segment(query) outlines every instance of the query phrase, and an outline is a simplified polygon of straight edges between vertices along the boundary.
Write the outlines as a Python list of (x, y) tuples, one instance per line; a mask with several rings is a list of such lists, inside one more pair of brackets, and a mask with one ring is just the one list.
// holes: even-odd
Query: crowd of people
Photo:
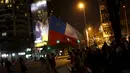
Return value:
[[(74, 73), (122, 73), (123, 70), (126, 70), (130, 68), (129, 66), (130, 66), (130, 37), (128, 42), (126, 39), (127, 38), (122, 38), (120, 44), (117, 45), (116, 42), (112, 41), (114, 42), (110, 43), (112, 44), (108, 46), (107, 43), (104, 43), (103, 47), (100, 49), (96, 47), (88, 47), (85, 49), (72, 49), (72, 50), (68, 52), (70, 56), (70, 60), (72, 67), (71, 72)], [(46, 57), (46, 58), (41, 57), (40, 59), (41, 65), (41, 73), (58, 73), (55, 68), (56, 68), (55, 56), (54, 53), (48, 53)], [(18, 60), (13, 59), (15, 60), (10, 61), (7, 59), (1, 60), (1, 66), (3, 66), (5, 67), (7, 72), (5, 73), (14, 73), (13, 65), (16, 65), (14, 64), (19, 63), (21, 69), (21, 73), (26, 73), (27, 69), (28, 70), (24, 59), (20, 57)]]
[(27, 67), (25, 63), (25, 60), (24, 59), (20, 57), (20, 58), (16, 60), (17, 59), (12, 59), (11, 61), (6, 58), (5, 59), (1, 59), (1, 66), (7, 70), (5, 70), (6, 72), (4, 73), (15, 73), (15, 68), (13, 67), (17, 64), (19, 64), (20, 65), (21, 73), (26, 73), (27, 69)]
[[(13, 68), (17, 66), (15, 65), (19, 65), (21, 70), (21, 73), (26, 73), (28, 69), (27, 68), (27, 64), (25, 63), (27, 63), (24, 58), (21, 57), (19, 58), (16, 60), (17, 59), (8, 60), (7, 58), (5, 59), (1, 59), (0, 63), (1, 63), (0, 67), (1, 66), (7, 70), (5, 70), (6, 72), (4, 73), (16, 73), (15, 69), (19, 69), (17, 68)], [(39, 66), (40, 70), (38, 71), (42, 71), (39, 73), (58, 73), (56, 70), (56, 66), (55, 57), (54, 53), (48, 53), (46, 58), (41, 57), (40, 60), (36, 60), (33, 62), (36, 62), (40, 64), (42, 66)]]
[(111, 45), (108, 46), (107, 43), (104, 43), (103, 47), (101, 49), (94, 47), (96, 48), (92, 47), (88, 47), (85, 49), (73, 49), (73, 50), (69, 52), (69, 54), (71, 58), (71, 62), (72, 68), (71, 72), (74, 73), (122, 73), (123, 70), (128, 70), (130, 65), (130, 39), (130, 37), (128, 42), (126, 39), (127, 38), (122, 38), (121, 41), (121, 43), (117, 45), (116, 42), (113, 41), (111, 44)]

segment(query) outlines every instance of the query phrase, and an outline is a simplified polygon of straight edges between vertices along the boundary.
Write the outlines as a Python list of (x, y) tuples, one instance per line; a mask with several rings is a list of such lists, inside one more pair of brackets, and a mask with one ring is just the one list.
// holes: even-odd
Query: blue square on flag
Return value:
[(50, 26), (49, 24), (49, 29), (60, 33), (63, 34), (65, 34), (66, 25), (63, 21), (59, 19), (54, 16), (51, 16), (49, 22)]

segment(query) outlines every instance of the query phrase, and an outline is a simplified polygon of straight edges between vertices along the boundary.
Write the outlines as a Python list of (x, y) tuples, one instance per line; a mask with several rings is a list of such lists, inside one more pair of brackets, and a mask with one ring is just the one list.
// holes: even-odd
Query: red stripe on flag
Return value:
[[(48, 40), (49, 38), (48, 43), (50, 46), (53, 46), (57, 44), (57, 40), (61, 41), (60, 42), (60, 43), (67, 44), (72, 44), (70, 45), (75, 46), (79, 43), (77, 43), (77, 39), (66, 35), (60, 33), (52, 30), (50, 30), (49, 32), (49, 36)], [(68, 38), (69, 40), (70, 41), (67, 40)]]
[(75, 46), (79, 43), (77, 43), (77, 39), (69, 36), (65, 35), (66, 39), (69, 39), (69, 43), (73, 46)]
[(60, 43), (67, 42), (65, 38), (64, 34), (62, 34), (58, 32), (51, 30), (49, 32), (49, 36), (48, 40), (49, 38), (48, 43), (50, 45), (56, 45), (58, 43), (56, 43), (58, 39), (60, 42)]

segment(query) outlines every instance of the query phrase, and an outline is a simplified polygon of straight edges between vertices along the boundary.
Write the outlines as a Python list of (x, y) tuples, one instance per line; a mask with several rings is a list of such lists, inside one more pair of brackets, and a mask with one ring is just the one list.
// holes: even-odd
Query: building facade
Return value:
[[(0, 0), (0, 27), (1, 25), (0, 30), (0, 39), (4, 41), (2, 41), (0, 42), (11, 40), (11, 41), (15, 41), (15, 43), (17, 43), (21, 42), (21, 40), (24, 42), (31, 41), (33, 37), (32, 28), (31, 13), (30, 7), (31, 1), (32, 0)], [(11, 42), (7, 44), (12, 44), (12, 42)]]
[[(31, 31), (31, 26), (30, 28), (31, 23), (31, 19), (30, 6), (30, 2), (27, 0), (19, 1), (21, 0), (1, 0), (0, 3), (0, 25), (1, 23), (0, 27), (1, 25), (0, 30), (1, 35), (2, 33), (6, 33), (7, 36), (12, 36), (23, 37), (27, 37), (31, 36), (29, 34)], [(23, 36), (21, 36), (21, 32), (22, 33), (26, 34)]]
[(107, 2), (106, 4), (107, 0), (100, 0), (100, 15), (101, 23), (100, 27), (103, 34), (103, 36), (105, 40), (103, 40), (109, 43), (110, 41), (110, 37), (113, 36), (113, 32), (110, 19), (109, 18), (109, 14), (107, 8)]

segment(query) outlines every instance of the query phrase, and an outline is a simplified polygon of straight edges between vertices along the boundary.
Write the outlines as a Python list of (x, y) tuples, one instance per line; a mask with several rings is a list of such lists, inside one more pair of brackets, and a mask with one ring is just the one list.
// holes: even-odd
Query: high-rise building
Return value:
[(31, 16), (31, 12), (30, 8), (31, 0), (0, 0), (0, 39), (5, 40), (3, 41), (10, 40), (22, 40), (20, 39), (25, 40), (32, 40), (32, 27)]
[(109, 14), (107, 9), (106, 0), (101, 0), (100, 3), (100, 13), (101, 23), (109, 23), (110, 22), (109, 18)]
[[(120, 8), (119, 6), (120, 12), (119, 11), (120, 15), (120, 19), (121, 27), (120, 26), (121, 30), (122, 36), (125, 36), (129, 34), (130, 28), (129, 30), (130, 26), (129, 27), (130, 23), (130, 1), (128, 0), (123, 0), (121, 1), (120, 2)], [(107, 0), (100, 0), (100, 11), (101, 23), (105, 24), (103, 23), (109, 23), (109, 26), (111, 26), (111, 23), (109, 18), (109, 14), (107, 8), (107, 2), (106, 4)]]
[[(30, 4), (29, 0), (0, 0), (0, 25), (1, 23), (0, 27), (1, 25), (0, 30), (1, 35), (2, 33), (6, 33), (7, 36), (13, 36), (22, 37), (22, 38), (25, 37), (26, 37), (26, 38), (30, 36), (31, 28), (30, 30), (31, 26), (30, 28), (31, 24), (31, 19), (30, 8)], [(25, 34), (22, 36), (21, 35), (21, 34)]]
[(113, 34), (111, 23), (110, 19), (109, 18), (109, 14), (107, 8), (107, 0), (100, 0), (100, 13), (101, 25), (100, 26), (102, 27), (103, 37), (104, 37), (106, 42), (108, 41), (109, 43), (110, 38)]

